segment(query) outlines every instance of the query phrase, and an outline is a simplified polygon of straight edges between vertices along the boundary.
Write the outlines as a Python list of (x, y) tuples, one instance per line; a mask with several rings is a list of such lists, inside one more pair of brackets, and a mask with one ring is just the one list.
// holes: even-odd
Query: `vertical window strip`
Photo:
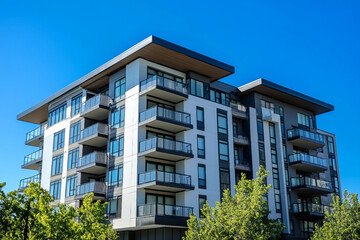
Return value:
[(80, 114), (81, 108), (82, 94), (80, 94), (72, 98), (71, 103), (71, 116), (77, 115), (79, 112)]

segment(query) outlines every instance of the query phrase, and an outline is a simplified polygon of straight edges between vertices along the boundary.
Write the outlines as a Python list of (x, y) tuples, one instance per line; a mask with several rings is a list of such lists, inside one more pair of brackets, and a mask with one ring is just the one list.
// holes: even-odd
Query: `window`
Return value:
[(183, 83), (183, 78), (178, 77), (164, 72), (149, 68), (148, 67), (147, 73), (147, 77), (150, 78), (156, 75), (164, 78), (170, 80), (175, 81), (181, 83)]
[(330, 169), (336, 171), (336, 161), (334, 156), (330, 156), (329, 159), (329, 163)]
[(228, 161), (229, 159), (229, 153), (228, 146), (228, 142), (223, 140), (219, 140), (218, 142), (219, 148), (219, 159), (224, 161)]
[(199, 163), (198, 168), (198, 187), (201, 188), (205, 189), (206, 187), (206, 170), (205, 165), (200, 165)]
[(277, 153), (276, 146), (272, 144), (271, 147), (271, 159), (273, 164), (277, 164)]
[(333, 153), (334, 155), (335, 151), (334, 145), (334, 141), (333, 137), (328, 136), (327, 138), (328, 142), (328, 145), (329, 153)]
[(222, 104), (228, 106), (230, 105), (230, 95), (224, 92), (222, 92), (216, 89), (210, 89), (210, 100), (214, 102)]
[(125, 136), (121, 135), (115, 138), (110, 141), (110, 155), (114, 156), (115, 157), (123, 156), (124, 144), (124, 137)]
[(282, 212), (281, 209), (281, 199), (280, 194), (275, 193), (274, 195), (275, 197), (275, 205), (276, 211), (277, 213), (281, 213)]
[(119, 165), (114, 167), (109, 168), (109, 186), (120, 186), (122, 185), (123, 175), (123, 165)]
[(112, 218), (121, 218), (121, 212), (122, 202), (122, 198), (121, 196), (117, 196), (117, 197), (110, 198), (108, 199), (107, 212), (109, 217)]
[(258, 145), (259, 149), (259, 161), (260, 165), (266, 166), (265, 161), (265, 154), (264, 143), (260, 143), (259, 141)]
[(205, 158), (205, 137), (200, 135), (198, 135), (197, 138), (197, 150), (198, 158)]
[(115, 100), (121, 99), (125, 97), (125, 89), (126, 79), (125, 77), (115, 82), (115, 89), (114, 96)]
[(229, 169), (221, 168), (220, 169), (220, 195), (222, 200), (223, 194), (223, 193), (225, 190), (230, 188), (230, 178)]
[(153, 194), (147, 193), (146, 196), (146, 204), (151, 204), (155, 203), (160, 204), (171, 205), (171, 206), (175, 205), (175, 197), (171, 196), (167, 196), (163, 195)]
[(149, 162), (147, 160), (146, 165), (146, 172), (153, 171), (153, 170), (157, 170), (165, 172), (175, 173), (175, 166), (173, 165), (163, 164), (161, 163)]
[(269, 109), (273, 111), (274, 111), (274, 104), (270, 102), (263, 100), (261, 100), (261, 107)]
[(77, 176), (76, 174), (68, 177), (67, 176), (66, 189), (66, 197), (67, 197), (75, 195), (76, 191), (77, 181)]
[(197, 124), (197, 129), (202, 130), (204, 130), (205, 125), (204, 124), (204, 109), (200, 107), (198, 107), (196, 108)]
[(298, 120), (298, 124), (304, 126), (311, 128), (314, 128), (314, 122), (313, 117), (305, 114), (299, 113), (297, 114)]
[(222, 113), (218, 112), (217, 116), (218, 126), (218, 132), (223, 134), (227, 134), (227, 115)]
[(301, 232), (303, 233), (304, 237), (309, 238), (312, 234), (314, 230), (314, 222), (306, 221), (300, 221)]
[(199, 195), (199, 214), (200, 218), (204, 217), (201, 210), (206, 203), (207, 199), (208, 198), (204, 195)]
[(68, 156), (68, 164), (67, 169), (69, 170), (74, 168), (78, 165), (77, 164), (79, 157), (79, 148), (75, 148), (77, 149), (70, 150)]
[(190, 79), (189, 81), (188, 79), (188, 85), (190, 92), (191, 95), (194, 95), (202, 98), (209, 99), (209, 90), (210, 92), (209, 84), (204, 82), (199, 81), (194, 79)]
[(283, 107), (279, 107), (280, 118), (281, 124), (281, 128), (282, 138), (283, 138), (287, 137), (285, 135), (285, 126), (284, 115), (284, 111)]
[(81, 107), (82, 95), (80, 95), (82, 94), (78, 95), (72, 98), (71, 103), (71, 116), (73, 116), (79, 113), (80, 113)]
[(65, 119), (66, 117), (66, 110), (67, 106), (66, 103), (49, 112), (48, 125), (49, 126), (51, 126)]
[(275, 131), (275, 127), (274, 123), (269, 123), (270, 140), (271, 145), (272, 144), (276, 144), (276, 138)]
[(58, 150), (64, 147), (64, 141), (65, 129), (64, 129), (60, 131), (55, 133), (54, 135), (53, 150), (54, 151)]
[(283, 143), (283, 154), (284, 162), (287, 162), (286, 158), (287, 160), (287, 154), (286, 145), (287, 144)]
[(258, 139), (260, 140), (264, 140), (263, 124), (263, 121), (261, 119), (257, 119), (257, 123), (258, 135)]
[(119, 128), (124, 126), (124, 121), (125, 109), (125, 105), (123, 105), (118, 108), (113, 109), (111, 113), (111, 124), (112, 128)]
[(274, 189), (280, 189), (279, 178), (279, 174), (278, 169), (274, 168), (273, 169), (273, 179)]
[(75, 143), (76, 142), (80, 140), (81, 123), (80, 121), (77, 122), (70, 125), (70, 133), (69, 144)]
[(50, 194), (53, 198), (54, 200), (58, 200), (60, 198), (61, 188), (61, 180), (56, 180), (58, 181), (51, 182), (50, 185)]
[(51, 176), (57, 175), (62, 173), (63, 156), (62, 154), (54, 157), (53, 158), (52, 163), (52, 167)]
[(109, 88), (107, 87), (105, 88), (101, 90), (100, 91), (101, 96), (102, 95), (109, 96)]
[(289, 186), (290, 185), (289, 172), (288, 168), (289, 167), (285, 166), (285, 173), (286, 185)]

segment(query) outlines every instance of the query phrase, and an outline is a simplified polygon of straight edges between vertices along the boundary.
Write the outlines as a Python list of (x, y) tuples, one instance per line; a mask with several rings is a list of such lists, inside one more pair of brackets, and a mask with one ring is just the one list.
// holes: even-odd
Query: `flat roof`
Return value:
[(301, 93), (288, 88), (282, 86), (267, 80), (261, 78), (259, 79), (244, 85), (238, 88), (241, 95), (245, 95), (251, 92), (257, 92), (279, 100), (299, 107), (314, 112), (316, 115), (328, 112), (334, 110), (334, 106), (324, 102)]
[(188, 49), (154, 36), (150, 36), (122, 53), (69, 85), (32, 107), (17, 115), (18, 120), (39, 124), (47, 120), (48, 116), (48, 104), (77, 87), (86, 87), (93, 83), (93, 87), (103, 85), (108, 80), (108, 76), (115, 71), (125, 66), (125, 65), (138, 58), (142, 58), (183, 72), (193, 71), (202, 75), (209, 77), (212, 82), (234, 73), (234, 67), (214, 59)]

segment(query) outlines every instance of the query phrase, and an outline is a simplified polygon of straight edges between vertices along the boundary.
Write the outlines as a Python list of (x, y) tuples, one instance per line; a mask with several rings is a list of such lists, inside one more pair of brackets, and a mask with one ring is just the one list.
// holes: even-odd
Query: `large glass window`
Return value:
[(274, 168), (273, 169), (273, 179), (274, 189), (280, 189), (279, 176), (279, 174), (278, 169)]
[(56, 200), (60, 199), (61, 187), (61, 180), (56, 180), (58, 181), (54, 181), (50, 183), (50, 195), (54, 198), (52, 199)]
[(334, 141), (333, 137), (328, 136), (327, 138), (328, 142), (328, 149), (329, 153), (333, 153), (334, 155), (335, 151), (334, 145)]
[(276, 144), (276, 138), (275, 131), (275, 127), (274, 123), (269, 123), (269, 127), (270, 139), (270, 143), (272, 144)]
[(203, 165), (199, 164), (198, 167), (198, 187), (201, 188), (205, 189), (206, 187), (206, 170), (205, 165)]
[(123, 177), (123, 165), (119, 165), (114, 167), (109, 168), (109, 186), (120, 186), (122, 185)]
[(271, 145), (271, 159), (273, 164), (277, 164), (277, 154), (276, 145)]
[(171, 196), (167, 196), (163, 195), (153, 194), (147, 193), (146, 196), (146, 204), (152, 204), (156, 203), (157, 204), (163, 204), (172, 206), (175, 205), (175, 197)]
[(52, 167), (51, 176), (57, 175), (62, 173), (63, 156), (62, 153), (61, 155), (55, 156), (53, 158), (52, 163)]
[(197, 125), (197, 129), (202, 130), (204, 130), (205, 126), (204, 121), (204, 109), (200, 107), (197, 107), (196, 109)]
[(149, 68), (148, 68), (147, 72), (147, 76), (148, 78), (152, 77), (156, 75), (167, 79), (181, 83), (184, 83), (183, 78), (178, 77), (161, 71)]
[(313, 118), (312, 116), (300, 113), (297, 114), (298, 120), (298, 124), (304, 126), (311, 128), (314, 128), (314, 123)]
[(259, 141), (258, 145), (259, 149), (259, 161), (260, 165), (266, 166), (265, 157), (265, 150), (264, 143), (260, 143)]
[(224, 105), (229, 106), (230, 102), (230, 95), (228, 93), (222, 92), (216, 89), (210, 89), (210, 100), (214, 102), (219, 103)]
[(263, 125), (263, 121), (261, 119), (257, 119), (257, 123), (258, 137), (259, 140), (264, 140), (264, 136)]
[(69, 144), (75, 143), (76, 142), (80, 140), (81, 123), (80, 121), (77, 122), (70, 125), (70, 133)]
[(223, 134), (227, 134), (227, 128), (228, 130), (227, 121), (227, 115), (222, 113), (218, 113), (217, 115), (218, 127), (218, 132)]
[(228, 142), (223, 140), (219, 140), (218, 142), (219, 148), (219, 159), (224, 161), (228, 161), (229, 159), (229, 155)]
[(67, 176), (66, 189), (66, 197), (67, 197), (75, 195), (76, 191), (77, 181), (77, 176), (76, 174), (68, 177)]
[(111, 198), (108, 199), (107, 212), (110, 218), (121, 218), (122, 199), (122, 196), (119, 196)]
[(281, 213), (282, 212), (281, 209), (281, 199), (280, 194), (275, 193), (274, 195), (275, 197), (275, 205), (276, 211), (277, 213)]
[(113, 109), (111, 113), (111, 124), (112, 128), (119, 128), (124, 126), (124, 121), (125, 109), (125, 105), (123, 105), (118, 108)]
[(222, 200), (223, 194), (225, 190), (230, 188), (230, 178), (229, 169), (221, 168), (220, 169), (220, 195)]
[(66, 103), (49, 112), (48, 125), (49, 126), (51, 126), (65, 119), (66, 117), (66, 111), (67, 105)]
[(64, 141), (65, 129), (64, 129), (60, 131), (55, 133), (54, 136), (53, 147), (53, 151), (55, 151), (64, 147)]
[(270, 102), (263, 100), (261, 100), (261, 107), (269, 109), (273, 111), (274, 111), (274, 104)]
[(70, 150), (68, 156), (68, 167), (67, 165), (68, 170), (75, 168), (77, 164), (77, 162), (79, 158), (79, 148), (75, 148), (77, 149)]
[(110, 144), (110, 155), (114, 156), (115, 157), (123, 156), (124, 146), (124, 137), (125, 136), (121, 135), (115, 138), (111, 139)]
[(125, 77), (115, 82), (115, 89), (114, 96), (115, 100), (121, 99), (125, 97), (125, 90), (126, 92), (125, 86), (126, 82), (126, 78)]
[(80, 113), (81, 108), (81, 104), (82, 96), (81, 94), (79, 95), (78, 95), (72, 98), (71, 105), (71, 116), (73, 116), (79, 113)]
[(147, 172), (155, 170), (163, 171), (173, 173), (175, 173), (175, 167), (174, 165), (170, 165), (161, 163), (149, 162), (147, 160), (146, 165), (146, 170)]
[(201, 218), (204, 217), (201, 211), (201, 210), (206, 203), (207, 199), (208, 198), (204, 195), (199, 195), (199, 215)]
[(205, 158), (205, 137), (200, 135), (198, 135), (197, 138), (197, 150), (198, 158)]
[(204, 82), (193, 79), (190, 79), (190, 84), (188, 84), (190, 88), (190, 94), (193, 95), (197, 96), (202, 98), (209, 99), (209, 90), (210, 92), (209, 84)]

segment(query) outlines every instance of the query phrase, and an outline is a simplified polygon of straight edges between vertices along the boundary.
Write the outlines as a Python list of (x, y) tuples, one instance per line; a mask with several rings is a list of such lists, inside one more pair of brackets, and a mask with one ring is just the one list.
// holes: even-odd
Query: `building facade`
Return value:
[(315, 223), (320, 222), (331, 201), (330, 193), (341, 194), (335, 136), (317, 128), (316, 115), (332, 111), (333, 106), (263, 79), (259, 79), (239, 87), (231, 86), (218, 80), (234, 73), (234, 67), (153, 36), (151, 36), (38, 104), (18, 115), (18, 120), (39, 124), (38, 128), (26, 134), (26, 145), (34, 146), (37, 150), (25, 157), (22, 168), (36, 170), (38, 174), (20, 181), (20, 190), (25, 189), (30, 182), (38, 182), (53, 195), (54, 201), (79, 207), (86, 193), (93, 192), (96, 200), (109, 202), (106, 215), (119, 233), (119, 239), (181, 239), (186, 229), (186, 221), (192, 211), (199, 216), (200, 207), (207, 201), (214, 207), (216, 201), (220, 201), (223, 190), (229, 188), (233, 194), (235, 185), (243, 172), (249, 178), (254, 177), (261, 164), (270, 172), (267, 182), (273, 185), (268, 196), (270, 217), (285, 223), (284, 237), (288, 239), (304, 239), (311, 235)]

